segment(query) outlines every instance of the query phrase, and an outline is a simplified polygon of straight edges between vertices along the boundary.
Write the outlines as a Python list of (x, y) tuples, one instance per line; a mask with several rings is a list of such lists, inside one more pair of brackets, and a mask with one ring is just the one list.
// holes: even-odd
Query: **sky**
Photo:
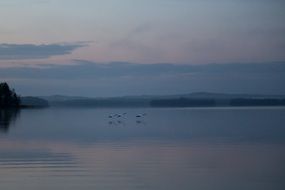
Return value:
[(50, 95), (55, 94), (97, 96), (106, 96), (152, 94), (167, 94), (203, 91), (241, 93), (285, 94), (285, 88), (281, 85), (284, 81), (285, 47), (285, 0), (150, 0), (0, 0), (0, 81), (8, 81), (21, 95)]

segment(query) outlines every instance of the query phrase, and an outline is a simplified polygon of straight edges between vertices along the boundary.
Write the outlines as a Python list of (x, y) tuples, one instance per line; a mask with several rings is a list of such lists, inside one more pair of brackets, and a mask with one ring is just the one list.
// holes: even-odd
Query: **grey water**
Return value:
[[(127, 109), (86, 109), (82, 108), (76, 109), (69, 108), (27, 109), (18, 111), (0, 110), (0, 189), (7, 190), (60, 190), (64, 189), (73, 190), (103, 189), (132, 190), (142, 189), (153, 190), (187, 190), (191, 189), (196, 190), (285, 190), (285, 107), (233, 108), (201, 108), (141, 109), (137, 108)], [(138, 115), (146, 112), (146, 116), (136, 117)], [(121, 113), (121, 117), (113, 116)]]

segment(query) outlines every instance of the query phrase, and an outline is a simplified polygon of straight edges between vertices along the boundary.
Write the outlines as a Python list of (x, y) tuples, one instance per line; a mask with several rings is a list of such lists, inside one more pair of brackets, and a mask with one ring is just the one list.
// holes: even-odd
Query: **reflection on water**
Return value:
[(109, 120), (108, 123), (109, 126), (121, 126), (123, 127), (129, 125), (139, 126), (141, 125), (143, 126), (147, 124), (147, 122), (145, 120), (141, 119), (136, 119), (136, 121), (131, 124), (127, 121), (125, 120)]
[(69, 154), (65, 153), (52, 153), (48, 151), (40, 150), (15, 150), (11, 151), (11, 150), (3, 150), (1, 151), (0, 160), (0, 165), (1, 169), (23, 169), (50, 168), (48, 169), (54, 168), (59, 169), (57, 168), (68, 167), (74, 167), (75, 163), (73, 159)]
[(139, 125), (146, 125), (147, 124), (146, 121), (142, 120), (136, 120), (136, 124)]
[(10, 150), (0, 151), (0, 189), (46, 189), (51, 190), (58, 189), (81, 190), (96, 189), (109, 190), (113, 189), (124, 190), (146, 189), (155, 190), (172, 190), (178, 187), (182, 190), (194, 189), (199, 190), (226, 190), (230, 189), (239, 190), (269, 189), (280, 190), (284, 189), (285, 166), (284, 162), (285, 156), (284, 147), (277, 145), (221, 144), (216, 144), (180, 142), (135, 141), (116, 143), (101, 143), (82, 145), (71, 143), (44, 143), (30, 142), (26, 144), (22, 142), (6, 142)]
[[(0, 136), (0, 189), (7, 190), (27, 189), (32, 190), (59, 190), (63, 189), (76, 190), (88, 190), (92, 189), (107, 190), (111, 189), (124, 190), (171, 190), (175, 189), (186, 190), (192, 189), (199, 190), (266, 190), (270, 189), (279, 190), (285, 190), (285, 109), (262, 108), (254, 109), (151, 109), (145, 110), (129, 109), (125, 110), (101, 109), (56, 109), (34, 110), (22, 110), (21, 117), (15, 124), (17, 128), (10, 130), (9, 135)], [(109, 118), (110, 112), (129, 113), (123, 118)], [(142, 113), (147, 112), (147, 116), (143, 118), (135, 118), (138, 112)]]
[(108, 122), (109, 126), (125, 126), (126, 125), (125, 121), (119, 120), (111, 120)]
[(9, 129), (11, 124), (16, 120), (19, 115), (20, 110), (18, 109), (0, 109), (0, 132), (8, 132)]
[(119, 126), (136, 125), (145, 125), (147, 124), (146, 119), (147, 114), (146, 113), (140, 114), (132, 114), (125, 112), (123, 113), (117, 114), (119, 113), (113, 114), (109, 114), (107, 118), (108, 118), (108, 125), (111, 126)]

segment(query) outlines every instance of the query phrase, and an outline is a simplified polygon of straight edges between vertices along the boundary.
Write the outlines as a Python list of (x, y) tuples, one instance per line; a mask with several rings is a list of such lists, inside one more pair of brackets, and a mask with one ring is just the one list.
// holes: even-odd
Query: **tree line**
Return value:
[(176, 98), (172, 99), (161, 99), (151, 100), (149, 104), (153, 107), (204, 107), (225, 106), (285, 106), (285, 99), (281, 98), (237, 98), (229, 99), (221, 103), (221, 100), (211, 99), (202, 99), (182, 98)]

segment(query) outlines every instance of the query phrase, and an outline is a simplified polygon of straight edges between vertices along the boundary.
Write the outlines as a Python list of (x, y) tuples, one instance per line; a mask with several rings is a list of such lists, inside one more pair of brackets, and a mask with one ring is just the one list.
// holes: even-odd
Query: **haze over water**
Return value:
[[(116, 189), (120, 190), (133, 189), (147, 189), (152, 190), (177, 189), (218, 190), (235, 189), (239, 190), (266, 189), (283, 190), (285, 186), (284, 180), (285, 163), (285, 111), (284, 107), (274, 108), (253, 108), (222, 108), (156, 109), (152, 108), (144, 109), (69, 109), (65, 108), (57, 109), (52, 108), (44, 109), (27, 109), (10, 116), (1, 112), (0, 155), (0, 188), (5, 190), (26, 189), (32, 190), (41, 189), (53, 190), (62, 189)], [(108, 118), (109, 114), (128, 113), (122, 118)], [(146, 112), (146, 117), (138, 118), (134, 116)]]
[[(79, 0), (0, 0), (0, 84), (4, 84), (0, 90), (0, 190), (112, 190), (285, 190), (285, 107), (199, 108), (160, 108), (105, 109), (101, 108), (53, 108), (52, 103), (89, 106), (119, 106), (136, 105), (138, 99), (143, 102), (150, 98), (148, 106), (166, 106), (151, 99), (170, 98), (171, 106), (193, 106), (192, 95), (209, 98), (209, 94), (215, 94), (212, 106), (285, 105), (285, 79), (285, 0)], [(4, 110), (3, 107), (19, 106), (18, 96), (27, 101), (48, 105), (42, 98), (49, 100), (51, 108), (37, 109)], [(235, 99), (245, 96), (245, 100)]]

